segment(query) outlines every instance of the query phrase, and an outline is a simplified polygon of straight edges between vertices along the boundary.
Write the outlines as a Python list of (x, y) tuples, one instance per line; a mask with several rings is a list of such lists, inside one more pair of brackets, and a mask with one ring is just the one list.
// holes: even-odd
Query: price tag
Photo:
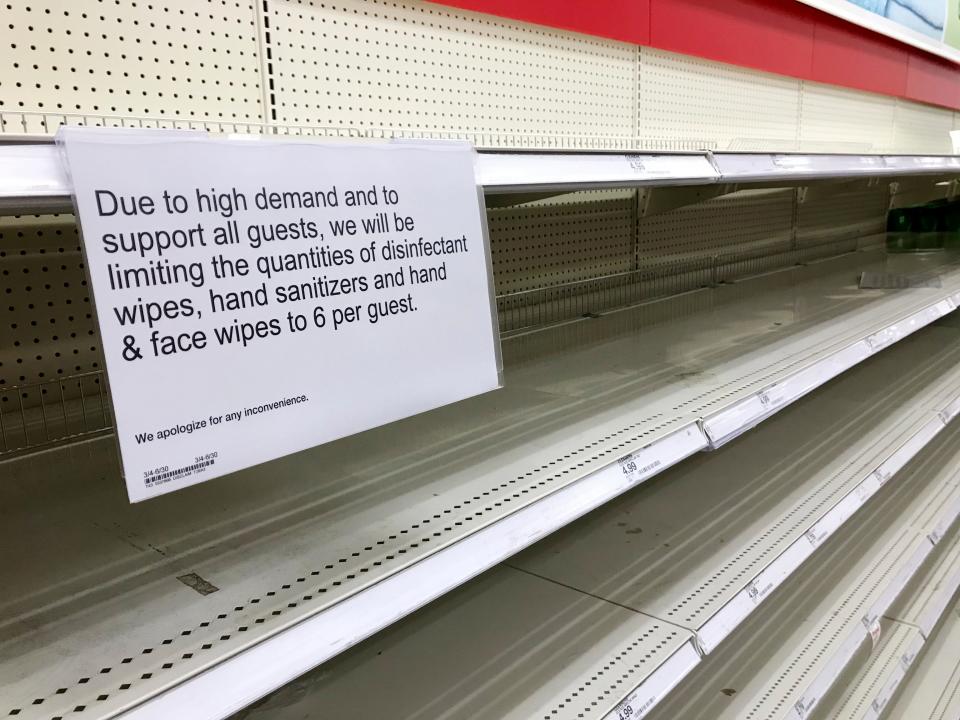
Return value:
[(878, 483), (879, 487), (883, 487), (886, 483), (893, 475), (892, 471), (886, 468), (882, 467), (873, 472)]
[(819, 699), (815, 697), (801, 697), (794, 705), (794, 709), (799, 720), (805, 720), (813, 710)]
[(630, 154), (624, 156), (629, 167), (636, 173), (642, 175), (647, 171), (646, 165), (642, 156), (636, 155), (628, 155)]
[(760, 603), (774, 588), (774, 583), (771, 581), (764, 581), (757, 577), (746, 586), (746, 592), (749, 599), (756, 605)]
[(872, 648), (875, 648), (881, 636), (881, 625), (878, 617), (871, 619), (868, 617), (863, 617), (863, 623), (867, 630), (871, 638)]
[(640, 464), (644, 461), (633, 454), (629, 454), (619, 459), (618, 462), (622, 475), (631, 483), (636, 483), (650, 475), (662, 465), (662, 461), (658, 459), (653, 459), (643, 464)]
[(615, 716), (616, 720), (636, 720), (643, 717), (656, 702), (656, 698), (652, 697), (642, 700), (635, 696), (631, 696), (615, 708)]
[(811, 546), (814, 548), (818, 547), (821, 542), (827, 537), (828, 533), (826, 529), (820, 530), (818, 526), (814, 526), (805, 533), (805, 536)]
[(901, 665), (903, 670), (907, 672), (917, 656), (915, 652), (906, 652), (901, 657)]

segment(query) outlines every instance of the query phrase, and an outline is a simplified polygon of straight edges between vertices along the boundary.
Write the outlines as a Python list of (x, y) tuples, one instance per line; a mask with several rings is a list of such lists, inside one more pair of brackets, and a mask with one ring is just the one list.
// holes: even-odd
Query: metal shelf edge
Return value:
[(863, 480), (819, 519), (799, 538), (790, 545), (749, 582), (746, 587), (712, 617), (697, 633), (698, 642), (704, 653), (709, 654), (745, 620), (771, 593), (781, 585), (827, 540), (836, 532), (884, 485), (886, 481), (927, 445), (945, 426), (939, 415), (935, 415), (904, 443), (873, 469), (867, 472)]
[[(555, 192), (618, 187), (691, 185), (722, 183), (768, 183), (772, 181), (797, 182), (806, 180), (960, 173), (960, 156), (817, 155), (813, 154), (739, 153), (572, 153), (480, 152), (477, 157), (477, 179), (487, 194)], [(22, 144), (0, 144), (0, 213), (67, 211), (71, 208), (72, 186), (61, 164), (56, 146), (51, 143), (26, 143)]]
[(779, 409), (795, 401), (879, 351), (953, 311), (960, 300), (960, 293), (938, 300), (906, 318), (901, 319), (821, 360), (733, 405), (702, 419), (704, 431), (710, 442), (712, 449), (718, 448), (754, 427)]
[[(869, 638), (872, 644), (876, 645), (880, 628), (880, 619), (904, 590), (934, 549), (934, 543), (927, 537), (916, 548), (891, 581), (884, 589), (879, 598), (863, 618), (861, 625), (850, 633), (822, 670), (803, 692), (799, 699), (785, 717), (795, 720), (806, 720), (845, 670), (862, 644)], [(955, 507), (951, 506), (937, 518), (935, 527), (952, 525), (957, 516)]]
[(687, 642), (631, 692), (608, 713), (603, 716), (603, 720), (638, 720), (648, 714), (650, 710), (701, 662), (701, 657), (691, 642)]

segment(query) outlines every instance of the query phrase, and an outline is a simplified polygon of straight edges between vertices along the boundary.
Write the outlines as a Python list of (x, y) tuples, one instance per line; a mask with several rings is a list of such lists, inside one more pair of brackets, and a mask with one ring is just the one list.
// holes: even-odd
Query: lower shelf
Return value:
[[(736, 640), (724, 637), (780, 601), (793, 577), (819, 565), (850, 526), (890, 525), (918, 552), (926, 541), (907, 517), (902, 528), (888, 507), (935, 509), (936, 522), (947, 523), (960, 513), (960, 487), (948, 481), (937, 483), (915, 468), (942, 461), (960, 437), (960, 425), (941, 431), (960, 392), (960, 330), (933, 326), (866, 363), (720, 451), (685, 462), (554, 535), (499, 568), (295, 682), (238, 717), (285, 720), (358, 715), (403, 718), (564, 719), (639, 717), (651, 712), (673, 687)], [(881, 598), (864, 610), (880, 612)], [(686, 709), (663, 717), (686, 717)], [(702, 657), (709, 638), (711, 654)], [(919, 473), (920, 481), (902, 480)]]
[(816, 718), (840, 718), (877, 720), (885, 715), (885, 708), (923, 647), (924, 640), (922, 634), (915, 627), (898, 623), (882, 623), (883, 627), (878, 643), (872, 650), (866, 663), (850, 678), (838, 682), (840, 697), (833, 702), (826, 701), (816, 712)]
[[(844, 528), (816, 561), (803, 568), (767, 606), (745, 623), (713, 656), (706, 659), (650, 718), (718, 719), (737, 718), (806, 720), (827, 712), (832, 698), (842, 690), (849, 671), (867, 660), (872, 646), (883, 637), (885, 616), (936, 549), (933, 540), (946, 528), (953, 543), (960, 494), (957, 471), (960, 456), (957, 426), (938, 438), (888, 485), (849, 528)], [(895, 636), (909, 647), (917, 638), (905, 630)]]
[(960, 602), (954, 601), (947, 608), (941, 624), (927, 642), (921, 657), (913, 666), (909, 675), (900, 687), (898, 697), (886, 708), (882, 716), (893, 719), (926, 720), (955, 720), (960, 717)]
[[(505, 389), (134, 506), (127, 505), (111, 438), (73, 445), (5, 462), (0, 487), (0, 585), (0, 674), (6, 714), (18, 709), (20, 717), (223, 718), (699, 450), (722, 445), (870, 356), (881, 359), (910, 334), (951, 312), (960, 296), (960, 271), (952, 257), (942, 254), (888, 257), (862, 253), (512, 338), (504, 342)], [(855, 281), (861, 271), (938, 272), (943, 287), (861, 291)], [(903, 429), (908, 456), (914, 434), (936, 430), (936, 420), (910, 415)], [(867, 477), (844, 476), (843, 488), (882, 483)], [(684, 645), (685, 658), (706, 635)]]
[[(912, 713), (905, 715), (890, 712), (890, 703), (907, 684), (913, 668), (932, 641), (932, 636), (960, 588), (960, 532), (951, 532), (944, 536), (939, 528), (930, 532), (930, 539), (937, 545), (930, 559), (905, 592), (890, 608), (880, 622), (880, 637), (868, 658), (862, 665), (849, 668), (846, 677), (841, 678), (831, 700), (816, 711), (817, 718), (834, 718), (876, 720), (883, 718), (909, 718), (913, 720), (931, 716)], [(955, 662), (960, 659), (960, 649), (955, 649)], [(946, 689), (950, 683), (945, 683), (939, 690)]]

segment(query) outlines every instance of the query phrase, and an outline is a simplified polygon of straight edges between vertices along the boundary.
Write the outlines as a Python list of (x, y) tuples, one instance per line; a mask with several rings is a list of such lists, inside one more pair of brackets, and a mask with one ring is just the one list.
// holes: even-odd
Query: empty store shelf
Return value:
[[(867, 507), (824, 548), (816, 563), (805, 566), (780, 591), (692, 673), (674, 696), (652, 713), (650, 718), (813, 718), (828, 710), (832, 697), (845, 690), (842, 680), (867, 660), (874, 644), (883, 637), (884, 617), (913, 582), (940, 542), (954, 543), (960, 495), (956, 472), (958, 427), (954, 427), (938, 438), (887, 485)], [(908, 649), (917, 638), (899, 632), (893, 640)]]
[[(960, 283), (960, 272), (941, 255), (903, 256), (879, 264), (871, 253), (860, 254), (505, 339), (505, 389), (139, 505), (127, 505), (111, 437), (10, 460), (0, 487), (6, 594), (2, 616), (0, 672), (11, 706), (27, 717), (49, 717), (82, 705), (103, 717), (136, 707), (138, 715), (186, 702), (202, 717), (221, 717), (277, 687), (699, 450), (721, 445), (845, 370), (952, 310)], [(857, 289), (856, 280), (862, 270), (914, 272), (938, 270), (942, 285), (891, 291)], [(209, 683), (234, 683), (232, 693), (209, 692)], [(43, 547), (43, 563), (30, 554)]]
[[(789, 597), (794, 578), (821, 569), (851, 528), (866, 525), (891, 494), (934, 512), (936, 522), (922, 514), (916, 522), (946, 533), (960, 509), (960, 490), (951, 477), (923, 492), (924, 483), (908, 480), (955, 445), (960, 426), (940, 432), (960, 393), (960, 330), (935, 326), (879, 356), (719, 452), (688, 461), (554, 535), (495, 570), (295, 682), (240, 718), (328, 718), (349, 711), (374, 716), (388, 712), (396, 718), (616, 718), (641, 716), (652, 711), (682, 679), (719, 656), (735, 641), (717, 639), (704, 659), (706, 630), (722, 619), (726, 633), (735, 632)], [(889, 387), (890, 374), (905, 366), (914, 370), (902, 385)], [(662, 717), (688, 717), (686, 707)]]
[[(960, 585), (960, 534), (948, 532), (945, 540), (942, 527), (930, 532), (930, 540), (937, 546), (930, 560), (914, 579), (902, 595), (879, 621), (880, 633), (868, 658), (861, 666), (852, 668), (855, 674), (841, 683), (833, 698), (816, 711), (816, 717), (878, 720), (885, 717), (917, 719), (935, 717), (928, 709), (925, 714), (918, 709), (905, 714), (888, 713), (891, 701), (907, 685), (914, 666), (927, 649), (947, 612)], [(949, 682), (943, 681), (939, 686), (940, 692), (949, 686)]]

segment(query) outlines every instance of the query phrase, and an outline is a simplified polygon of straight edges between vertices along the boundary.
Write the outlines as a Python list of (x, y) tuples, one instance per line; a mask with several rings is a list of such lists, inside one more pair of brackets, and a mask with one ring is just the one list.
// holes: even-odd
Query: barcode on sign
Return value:
[(159, 475), (147, 478), (145, 482), (149, 485), (161, 483), (176, 479), (186, 474), (202, 470), (214, 464), (215, 460), (211, 459), (177, 469), (165, 472)]

